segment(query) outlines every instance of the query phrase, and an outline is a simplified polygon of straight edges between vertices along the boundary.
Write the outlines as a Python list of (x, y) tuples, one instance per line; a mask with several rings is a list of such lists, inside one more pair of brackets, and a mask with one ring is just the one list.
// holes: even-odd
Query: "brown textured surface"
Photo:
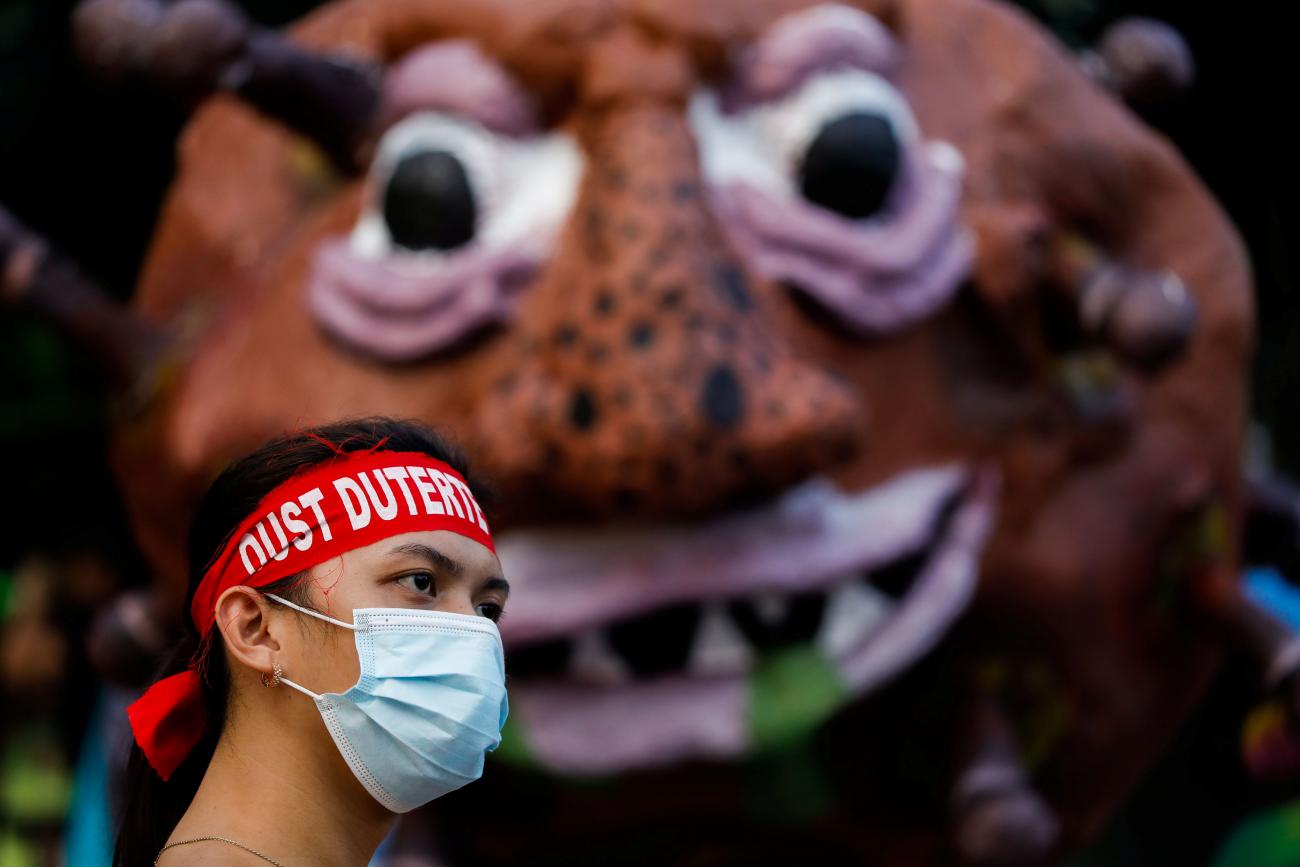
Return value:
[[(1216, 654), (1213, 639), (1184, 606), (1159, 607), (1161, 551), (1188, 502), (1205, 495), (1226, 502), (1235, 539), (1238, 452), (1245, 418), (1251, 330), (1250, 277), (1241, 244), (1223, 214), (1175, 151), (1077, 70), (1064, 51), (1018, 13), (982, 0), (907, 0), (870, 6), (895, 28), (907, 51), (900, 82), (926, 135), (954, 143), (968, 163), (965, 217), (981, 237), (974, 284), (949, 310), (894, 339), (871, 341), (845, 335), (795, 305), (783, 289), (747, 274), (751, 305), (742, 311), (716, 288), (719, 268), (734, 267), (702, 198), (679, 100), (690, 77), (716, 67), (724, 42), (755, 34), (775, 11), (805, 3), (551, 2), (463, 4), (352, 1), (332, 5), (299, 27), (305, 41), (385, 56), (439, 36), (475, 35), (542, 96), (549, 115), (583, 141), (589, 160), (577, 204), (550, 263), (530, 288), (517, 326), (485, 337), (457, 355), (399, 367), (382, 366), (343, 351), (321, 334), (302, 306), (303, 279), (315, 243), (352, 225), (361, 185), (328, 176), (277, 126), (222, 98), (205, 105), (183, 137), (179, 168), (134, 304), (155, 320), (194, 318), (196, 341), (180, 376), (149, 417), (122, 431), (115, 455), (139, 535), (165, 586), (179, 593), (185, 520), (193, 496), (222, 462), (288, 426), (371, 412), (421, 417), (453, 431), (503, 486), (516, 523), (535, 518), (540, 491), (549, 517), (585, 519), (595, 509), (650, 515), (699, 514), (821, 468), (852, 488), (873, 484), (907, 467), (978, 456), (1004, 468), (1004, 507), (967, 640), (995, 655), (1043, 657), (1067, 692), (1073, 720), (1040, 772), (1073, 840), (1093, 833), (1160, 750), (1203, 688)], [(1033, 233), (1061, 228), (1087, 233), (1116, 260), (1176, 271), (1200, 304), (1201, 322), (1185, 357), (1149, 381), (1120, 373), (1138, 408), (1103, 445), (1055, 376), (1043, 331)], [(746, 394), (745, 414), (735, 425), (710, 425), (696, 410), (701, 380), (720, 365), (735, 372)], [(599, 422), (575, 431), (569, 414), (578, 388), (592, 397)], [(642, 80), (612, 60), (646, 50), (653, 75)], [(877, 835), (865, 819), (828, 830), (828, 838)], [(648, 322), (654, 333), (648, 346), (629, 339), (630, 331)], [(1210, 574), (1231, 573), (1231, 541)], [(595, 312), (601, 294), (614, 298), (608, 313)]]

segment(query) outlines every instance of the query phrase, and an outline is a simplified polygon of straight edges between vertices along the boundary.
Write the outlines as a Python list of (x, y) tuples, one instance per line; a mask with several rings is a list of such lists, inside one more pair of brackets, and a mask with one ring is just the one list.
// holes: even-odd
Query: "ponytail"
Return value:
[[(123, 819), (115, 849), (113, 867), (151, 867), (158, 853), (192, 801), (213, 754), (225, 716), (229, 685), (229, 674), (219, 633), (214, 630), (201, 683), (208, 727), (192, 752), (166, 782), (157, 774), (138, 745), (132, 742), (126, 773), (126, 795), (123, 806)], [(159, 674), (159, 678), (180, 672), (188, 666), (197, 648), (197, 640), (188, 634), (173, 650)]]

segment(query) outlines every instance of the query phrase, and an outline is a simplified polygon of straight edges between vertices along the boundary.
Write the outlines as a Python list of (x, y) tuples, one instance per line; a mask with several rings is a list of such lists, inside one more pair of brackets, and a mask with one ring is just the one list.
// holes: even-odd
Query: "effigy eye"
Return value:
[(884, 208), (900, 167), (901, 148), (893, 126), (887, 117), (877, 112), (864, 111), (846, 114), (824, 124), (809, 144), (799, 167), (800, 190), (807, 200), (849, 218), (862, 219), (872, 216)]
[(465, 167), (457, 157), (447, 151), (431, 150), (403, 157), (392, 172), (382, 195), (382, 213), (394, 245), (409, 250), (451, 250), (468, 243), (475, 236), (478, 206)]

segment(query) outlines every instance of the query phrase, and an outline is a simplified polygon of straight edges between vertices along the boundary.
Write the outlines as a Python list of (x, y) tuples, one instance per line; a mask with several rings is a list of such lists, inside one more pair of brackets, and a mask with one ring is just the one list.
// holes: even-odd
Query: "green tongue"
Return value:
[(812, 732), (844, 704), (849, 695), (837, 672), (811, 644), (785, 646), (762, 654), (750, 678), (749, 726), (751, 735), (751, 757), (746, 764), (746, 811), (754, 818), (768, 824), (793, 827), (814, 821), (833, 807), (834, 797), (812, 743)]
[(848, 697), (848, 692), (834, 668), (811, 644), (787, 646), (766, 652), (759, 660), (750, 678), (749, 724), (752, 744), (756, 750), (778, 749), (786, 747), (803, 738), (844, 704)]

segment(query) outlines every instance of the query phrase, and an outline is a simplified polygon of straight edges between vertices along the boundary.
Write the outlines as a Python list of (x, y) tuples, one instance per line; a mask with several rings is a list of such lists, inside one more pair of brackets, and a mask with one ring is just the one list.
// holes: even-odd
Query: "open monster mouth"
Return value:
[(876, 689), (932, 648), (969, 603), (977, 580), (980, 555), (994, 516), (997, 482), (993, 471), (949, 466), (907, 472), (867, 491), (846, 493), (824, 478), (811, 479), (762, 507), (690, 525), (632, 528), (516, 530), (500, 535), (496, 547), (515, 591), (502, 631), (506, 644), (512, 710), (503, 757), (524, 759), (563, 773), (608, 773), (696, 758), (728, 758), (805, 734), (851, 700)]

